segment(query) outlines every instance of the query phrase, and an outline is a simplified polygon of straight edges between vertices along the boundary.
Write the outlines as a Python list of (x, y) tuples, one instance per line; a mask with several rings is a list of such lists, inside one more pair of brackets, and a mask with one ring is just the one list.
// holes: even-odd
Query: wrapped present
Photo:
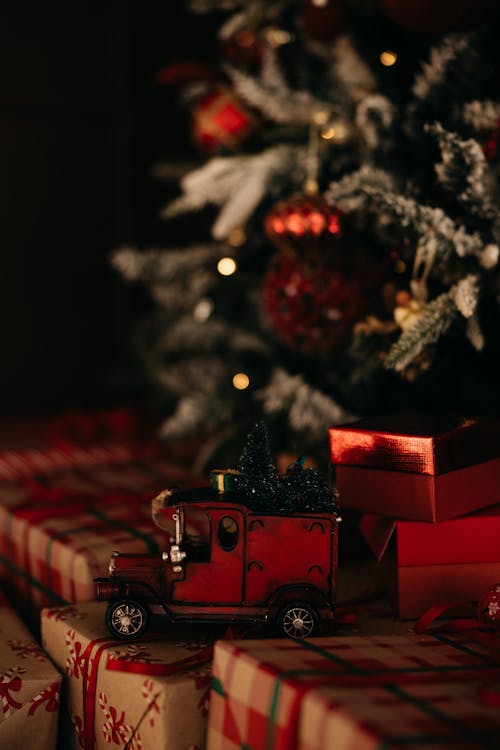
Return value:
[(365, 512), (411, 520), (436, 521), (454, 518), (479, 509), (500, 503), (500, 420), (467, 418), (451, 414), (430, 414), (420, 413), (363, 419), (348, 425), (330, 428), (331, 461), (336, 467), (336, 482), (342, 506)]
[(384, 566), (386, 582), (402, 618), (418, 618), (430, 607), (438, 603), (449, 601), (465, 602), (475, 600), (493, 583), (500, 579), (500, 505), (471, 515), (434, 524), (412, 521), (394, 521), (379, 516), (365, 515), (361, 522), (361, 531), (378, 559)]
[(452, 637), (411, 635), (351, 636), (295, 641), (262, 640), (217, 643), (215, 648), (207, 750), (260, 750), (323, 750), (328, 747), (337, 750), (416, 747), (451, 750), (500, 747), (500, 711), (481, 698), (500, 678), (500, 660), (479, 644), (456, 641)]
[(156, 449), (144, 449), (132, 444), (87, 446), (66, 444), (57, 448), (0, 454), (0, 574), (21, 608), (34, 611), (40, 606), (71, 603), (95, 599), (94, 578), (107, 573), (110, 555), (114, 548), (124, 552), (161, 552), (168, 541), (151, 518), (151, 499), (160, 489), (182, 482), (193, 484), (192, 476), (166, 462)]
[(61, 677), (22, 623), (9, 606), (7, 600), (0, 593), (0, 747), (5, 749), (23, 746), (32, 750), (51, 750), (56, 748)]
[(111, 638), (104, 625), (105, 607), (97, 602), (82, 605), (47, 609), (42, 611), (42, 643), (48, 654), (65, 674), (64, 701), (62, 707), (62, 739), (65, 750), (82, 747), (86, 750), (103, 750), (116, 745), (134, 750), (166, 747), (186, 750), (204, 746), (213, 647), (203, 638), (200, 630), (178, 630), (159, 639), (124, 644)]

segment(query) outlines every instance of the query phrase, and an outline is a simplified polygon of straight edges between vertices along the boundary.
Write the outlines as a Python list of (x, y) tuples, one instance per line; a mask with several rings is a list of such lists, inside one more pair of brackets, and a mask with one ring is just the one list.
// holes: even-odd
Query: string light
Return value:
[(294, 38), (293, 34), (283, 29), (273, 27), (269, 27), (264, 30), (264, 37), (267, 42), (271, 47), (276, 48), (282, 46), (291, 42)]
[(386, 67), (391, 67), (395, 65), (398, 59), (397, 53), (391, 50), (385, 50), (380, 54), (379, 59), (382, 65)]
[(229, 276), (235, 273), (237, 269), (237, 263), (233, 258), (229, 257), (224, 257), (219, 260), (217, 265), (217, 269), (220, 274), (224, 276)]
[(235, 228), (230, 231), (228, 236), (227, 241), (230, 246), (234, 248), (242, 246), (246, 240), (246, 234), (242, 228)]
[(250, 385), (250, 380), (247, 374), (243, 373), (236, 373), (233, 378), (232, 382), (234, 387), (239, 390), (245, 390)]
[(336, 133), (334, 128), (330, 126), (321, 131), (321, 137), (325, 140), (331, 140), (335, 137)]
[(313, 121), (316, 125), (321, 126), (326, 125), (329, 119), (330, 115), (327, 110), (319, 110), (313, 114)]
[(214, 308), (214, 304), (212, 300), (208, 298), (202, 298), (196, 305), (193, 311), (193, 316), (196, 321), (202, 323), (207, 321), (210, 317), (212, 313)]

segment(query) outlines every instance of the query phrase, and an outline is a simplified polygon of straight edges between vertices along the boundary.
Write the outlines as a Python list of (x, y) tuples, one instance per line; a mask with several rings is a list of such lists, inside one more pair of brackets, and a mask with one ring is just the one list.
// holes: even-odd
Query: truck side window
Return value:
[(217, 532), (217, 543), (224, 551), (230, 551), (234, 549), (238, 542), (239, 531), (238, 530), (238, 525), (235, 519), (230, 516), (223, 516), (219, 522)]

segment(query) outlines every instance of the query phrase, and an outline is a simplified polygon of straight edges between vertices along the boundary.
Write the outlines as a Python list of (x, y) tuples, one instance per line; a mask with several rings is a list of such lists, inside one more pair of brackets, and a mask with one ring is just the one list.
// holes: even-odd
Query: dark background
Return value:
[(79, 3), (19, 1), (0, 4), (0, 338), (1, 344), (0, 413), (13, 414), (70, 407), (108, 405), (136, 398), (130, 365), (129, 338), (131, 324), (144, 302), (140, 292), (126, 285), (108, 265), (112, 249), (126, 242), (142, 245), (180, 241), (181, 228), (166, 229), (157, 219), (157, 211), (175, 189), (150, 177), (155, 161), (193, 159), (187, 132), (187, 114), (178, 109), (176, 91), (155, 85), (155, 74), (166, 62), (177, 59), (204, 59), (212, 55), (214, 21), (188, 15), (181, 1), (139, 3), (115, 0)]

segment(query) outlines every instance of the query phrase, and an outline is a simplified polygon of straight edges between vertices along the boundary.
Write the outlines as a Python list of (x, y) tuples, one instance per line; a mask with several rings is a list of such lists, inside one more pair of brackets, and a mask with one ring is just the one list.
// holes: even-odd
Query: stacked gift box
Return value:
[(151, 516), (151, 498), (167, 486), (195, 482), (191, 475), (164, 458), (158, 446), (125, 442), (90, 445), (67, 443), (62, 446), (20, 451), (7, 451), (0, 454), (0, 575), (21, 609), (32, 614), (39, 611), (42, 606), (73, 603), (95, 599), (95, 577), (106, 574), (111, 551), (116, 548), (123, 552), (161, 552), (165, 544), (165, 533), (158, 529)]
[(478, 599), (485, 590), (500, 580), (500, 548), (498, 544), (500, 525), (500, 420), (491, 418), (478, 419), (448, 414), (403, 414), (379, 418), (368, 418), (351, 424), (330, 429), (331, 460), (334, 465), (341, 506), (362, 512), (361, 529), (366, 540), (384, 567), (387, 583), (402, 618), (418, 618), (431, 606), (450, 601), (465, 602)]
[(0, 748), (24, 747), (33, 750), (56, 750), (59, 704), (61, 685), (61, 677), (32, 636), (13, 611), (2, 593), (0, 591)]

